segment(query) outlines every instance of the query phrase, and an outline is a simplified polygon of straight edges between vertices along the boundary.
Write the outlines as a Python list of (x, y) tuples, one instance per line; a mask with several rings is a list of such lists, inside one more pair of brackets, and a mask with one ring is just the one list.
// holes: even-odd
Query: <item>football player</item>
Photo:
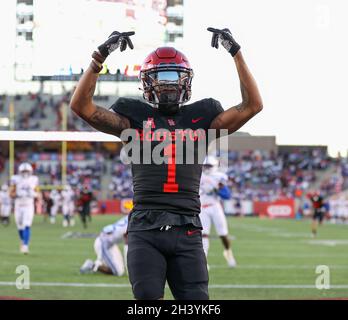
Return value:
[(344, 223), (345, 222), (348, 215), (347, 214), (347, 200), (343, 193), (342, 195), (337, 196), (337, 222), (342, 223)]
[(93, 194), (89, 187), (85, 185), (80, 192), (78, 200), (78, 209), (81, 219), (84, 228), (87, 228), (87, 219), (90, 223), (91, 221), (91, 203), (93, 199)]
[(59, 191), (55, 189), (53, 189), (50, 193), (50, 198), (52, 202), (52, 205), (50, 209), (50, 222), (51, 224), (55, 224), (56, 220), (56, 217), (58, 213), (58, 211), (61, 205), (61, 201), (62, 199), (61, 195)]
[(20, 239), (20, 252), (27, 254), (29, 253), (29, 246), (31, 234), (31, 228), (34, 216), (35, 208), (35, 199), (37, 196), (39, 189), (39, 180), (37, 176), (33, 175), (33, 167), (28, 163), (22, 163), (18, 169), (18, 175), (14, 175), (11, 179), (11, 189), (10, 193), (12, 198), (14, 198), (14, 211), (15, 219)]
[(63, 227), (71, 226), (75, 226), (74, 215), (74, 200), (75, 194), (73, 190), (70, 185), (66, 185), (62, 191), (61, 193), (62, 201), (63, 224)]
[(201, 212), (200, 216), (203, 228), (202, 232), (203, 240), (202, 238), (205, 255), (208, 257), (210, 228), (212, 223), (214, 224), (216, 232), (221, 239), (224, 248), (223, 255), (227, 262), (228, 266), (232, 268), (236, 266), (236, 261), (233, 255), (229, 238), (228, 226), (221, 202), (221, 199), (225, 200), (230, 199), (231, 193), (226, 184), (228, 179), (227, 175), (220, 171), (218, 171), (218, 160), (212, 156), (207, 156), (203, 164), (203, 173), (201, 179), (200, 190)]
[[(120, 137), (127, 147), (135, 148), (131, 152), (140, 158), (131, 162), (133, 178), (134, 206), (129, 218), (128, 229), (128, 272), (135, 299), (163, 299), (166, 280), (175, 299), (208, 299), (208, 274), (206, 258), (203, 248), (201, 231), (199, 189), (203, 160), (183, 161), (176, 157), (177, 147), (175, 141), (181, 140), (184, 147), (191, 147), (190, 152), (197, 155), (202, 144), (206, 142), (211, 131), (218, 133), (223, 130), (233, 133), (262, 110), (262, 100), (255, 81), (243, 57), (239, 46), (228, 29), (208, 28), (212, 35), (211, 45), (217, 49), (221, 45), (231, 57), (231, 69), (234, 60), (240, 81), (242, 100), (240, 104), (224, 110), (219, 101), (209, 98), (187, 104), (191, 96), (191, 86), (193, 71), (187, 58), (183, 53), (171, 47), (160, 47), (149, 54), (145, 59), (140, 71), (140, 76), (145, 101), (120, 97), (108, 110), (95, 104), (93, 97), (99, 74), (107, 57), (119, 47), (122, 53), (128, 47), (133, 48), (131, 37), (135, 32), (113, 32), (108, 39), (93, 52), (90, 66), (81, 77), (72, 97), (70, 104), (73, 111), (97, 130)], [(158, 154), (166, 156), (166, 161), (154, 161)], [(185, 133), (184, 138), (174, 139), (177, 133)], [(196, 140), (195, 134), (204, 132)], [(152, 157), (148, 158), (149, 149)]]
[[(111, 275), (118, 276), (124, 275), (125, 271), (125, 264), (128, 247), (126, 241), (126, 235), (128, 220), (128, 215), (127, 217), (122, 218), (115, 223), (104, 227), (101, 233), (96, 239), (94, 243), (94, 249), (98, 259), (94, 261), (87, 259), (80, 269), (80, 273), (85, 274), (85, 273), (100, 272)], [(124, 261), (118, 245), (123, 240), (124, 240), (125, 240), (124, 247)]]
[(325, 204), (323, 195), (318, 191), (314, 191), (316, 192), (310, 193), (306, 196), (311, 200), (313, 208), (312, 224), (311, 225), (312, 237), (316, 237), (318, 228), (318, 225), (321, 225), (323, 221), (326, 212), (327, 212), (326, 208), (326, 204)]
[(11, 196), (10, 198), (9, 188), (7, 184), (5, 184), (1, 187), (0, 194), (0, 217), (2, 224), (6, 226), (10, 223), (11, 205)]

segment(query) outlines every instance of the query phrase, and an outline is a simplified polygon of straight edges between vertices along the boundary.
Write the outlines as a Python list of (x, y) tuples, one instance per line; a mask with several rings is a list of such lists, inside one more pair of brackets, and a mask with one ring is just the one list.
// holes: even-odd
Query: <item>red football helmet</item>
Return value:
[(157, 107), (160, 105), (161, 107), (171, 105), (180, 105), (190, 100), (191, 96), (191, 84), (193, 76), (193, 72), (185, 55), (174, 48), (170, 47), (160, 47), (147, 56), (141, 68), (139, 76), (143, 87), (145, 100)]

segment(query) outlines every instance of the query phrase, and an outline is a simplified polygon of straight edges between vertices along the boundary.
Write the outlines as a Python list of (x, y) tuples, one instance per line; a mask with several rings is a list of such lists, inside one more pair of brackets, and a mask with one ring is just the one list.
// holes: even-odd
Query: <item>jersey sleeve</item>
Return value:
[(19, 176), (15, 175), (11, 177), (10, 182), (10, 186), (16, 186), (17, 185), (18, 177)]
[(209, 128), (211, 123), (216, 117), (217, 116), (224, 111), (224, 110), (220, 102), (219, 101), (212, 98), (209, 99), (209, 103), (209, 123)]
[(108, 225), (104, 227), (102, 231), (103, 233), (108, 234), (112, 233), (113, 232), (115, 228), (114, 225)]
[(141, 113), (142, 110), (139, 110), (139, 101), (135, 99), (129, 98), (125, 98), (121, 97), (109, 108), (122, 116), (126, 117), (130, 122), (131, 128), (136, 128), (138, 123), (139, 112)]

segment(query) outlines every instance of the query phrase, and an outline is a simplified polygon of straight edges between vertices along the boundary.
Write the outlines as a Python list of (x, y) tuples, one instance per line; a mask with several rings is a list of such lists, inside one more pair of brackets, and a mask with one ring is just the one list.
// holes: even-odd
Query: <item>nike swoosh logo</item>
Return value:
[(196, 123), (204, 118), (202, 117), (200, 117), (196, 119), (192, 119), (192, 123)]
[(198, 230), (191, 230), (193, 231), (189, 230), (187, 231), (187, 235), (190, 236), (196, 233), (200, 233), (201, 230), (197, 229)]

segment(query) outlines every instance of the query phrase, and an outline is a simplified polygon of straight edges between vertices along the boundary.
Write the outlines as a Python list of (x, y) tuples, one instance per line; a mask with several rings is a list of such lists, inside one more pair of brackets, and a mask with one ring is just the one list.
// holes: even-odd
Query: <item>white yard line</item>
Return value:
[[(250, 257), (254, 258), (258, 257), (265, 258), (316, 258), (342, 258), (347, 259), (347, 255), (346, 251), (341, 250), (338, 254), (338, 252), (312, 253), (278, 253), (274, 252), (252, 253), (246, 253), (240, 250), (238, 250), (238, 254), (236, 254), (237, 258), (240, 257)], [(212, 256), (216, 257), (217, 256), (222, 257), (222, 250), (221, 248), (221, 253), (215, 251), (209, 252), (209, 257)]]
[[(236, 269), (266, 269), (264, 270), (271, 269), (311, 269), (315, 270), (317, 266), (318, 265), (237, 265)], [(330, 269), (341, 269), (345, 270), (346, 268), (348, 271), (348, 265), (328, 265)], [(230, 268), (226, 265), (222, 264), (213, 265), (215, 264), (210, 265), (209, 263), (209, 267), (215, 269), (225, 269)]]
[[(316, 289), (315, 285), (303, 285), (299, 284), (293, 285), (276, 285), (272, 284), (268, 285), (252, 284), (213, 284), (208, 287), (211, 289)], [(80, 287), (103, 288), (129, 288), (132, 287), (128, 284), (118, 284), (96, 283), (79, 283), (57, 282), (31, 282), (29, 286), (36, 287)], [(348, 284), (344, 285), (331, 285), (329, 289), (348, 289)], [(17, 284), (14, 282), (0, 282), (0, 286), (14, 286)]]

